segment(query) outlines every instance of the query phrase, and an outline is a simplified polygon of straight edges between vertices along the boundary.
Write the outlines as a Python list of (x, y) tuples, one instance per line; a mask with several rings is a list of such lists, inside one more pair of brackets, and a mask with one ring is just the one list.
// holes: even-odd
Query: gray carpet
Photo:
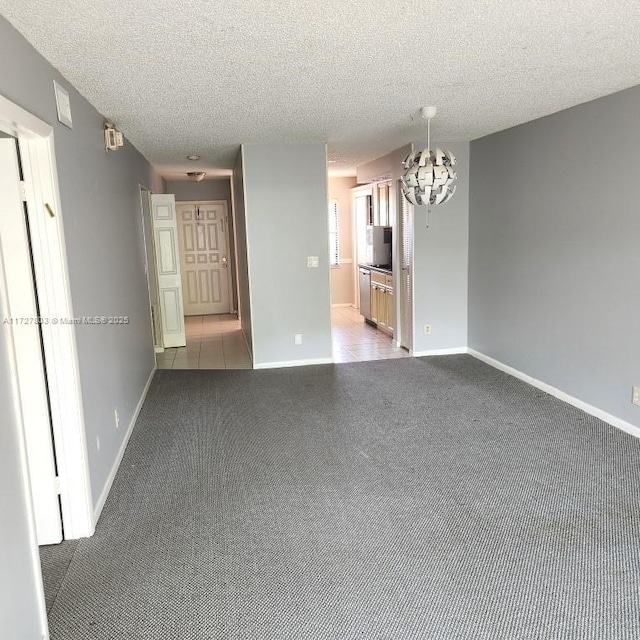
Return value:
[(67, 540), (59, 544), (42, 546), (39, 548), (40, 554), (40, 560), (42, 571), (47, 612), (50, 611), (68, 570), (78, 542), (77, 540)]
[(640, 638), (640, 441), (467, 356), (406, 359), (266, 371), (158, 371), (94, 537), (80, 542), (49, 616), (53, 640), (175, 639), (186, 640), (596, 639)]

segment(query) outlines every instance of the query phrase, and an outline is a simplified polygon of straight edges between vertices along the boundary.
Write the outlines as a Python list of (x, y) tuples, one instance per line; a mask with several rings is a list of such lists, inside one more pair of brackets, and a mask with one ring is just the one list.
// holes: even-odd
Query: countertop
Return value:
[(365, 264), (358, 264), (359, 267), (382, 273), (389, 275), (393, 273), (391, 268), (381, 267), (374, 266)]

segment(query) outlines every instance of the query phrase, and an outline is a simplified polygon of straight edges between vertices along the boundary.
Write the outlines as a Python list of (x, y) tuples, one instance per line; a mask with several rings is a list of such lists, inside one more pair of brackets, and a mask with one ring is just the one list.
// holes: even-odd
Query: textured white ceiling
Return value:
[[(436, 104), (440, 111), (433, 125), (433, 138), (454, 141), (473, 139), (640, 83), (640, 6), (637, 0), (405, 0), (233, 0), (176, 2), (169, 0), (91, 2), (75, 0), (0, 0), (0, 11), (103, 115), (108, 116), (163, 174), (171, 178), (193, 169), (222, 172), (231, 168), (240, 143), (327, 140), (332, 172), (344, 172), (422, 135), (424, 124), (409, 118), (422, 105)], [(186, 161), (186, 155), (196, 152), (203, 157), (197, 164)]]

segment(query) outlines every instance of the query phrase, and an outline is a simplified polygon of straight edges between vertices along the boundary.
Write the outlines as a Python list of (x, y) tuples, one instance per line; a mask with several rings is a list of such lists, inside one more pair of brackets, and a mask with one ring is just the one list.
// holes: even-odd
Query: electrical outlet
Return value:
[(120, 421), (119, 412), (117, 408), (116, 407), (114, 414), (115, 412), (115, 425), (117, 429), (120, 427)]
[(432, 328), (431, 329), (431, 324), (425, 324), (424, 327), (424, 333), (427, 334), (431, 334)]
[(98, 436), (96, 436), (96, 446), (98, 451), (99, 451), (101, 446), (100, 444), (100, 440)]
[(294, 344), (297, 345), (302, 345), (302, 334), (301, 334), (298, 333), (294, 334)]
[(635, 405), (640, 406), (640, 387), (635, 386), (633, 387), (632, 396), (632, 403)]
[(307, 260), (307, 264), (308, 268), (318, 268), (319, 266), (319, 260), (318, 256), (308, 256)]

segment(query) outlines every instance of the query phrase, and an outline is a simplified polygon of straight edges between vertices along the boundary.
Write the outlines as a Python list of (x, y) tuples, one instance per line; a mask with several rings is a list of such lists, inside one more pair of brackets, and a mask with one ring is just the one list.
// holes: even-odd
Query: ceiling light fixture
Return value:
[(191, 161), (196, 161), (200, 160), (200, 156), (196, 154), (191, 154), (187, 156), (187, 159)]
[(203, 180), (206, 174), (205, 172), (189, 172), (186, 174), (189, 178), (189, 179), (195, 182), (199, 182)]
[(402, 178), (402, 190), (406, 199), (413, 205), (435, 205), (447, 202), (455, 192), (456, 186), (452, 183), (456, 179), (455, 156), (451, 151), (438, 148), (431, 150), (430, 129), (431, 119), (435, 117), (437, 110), (435, 106), (430, 107), (422, 107), (420, 111), (422, 119), (427, 120), (427, 148), (418, 152), (412, 151), (405, 159), (403, 163), (405, 172)]

